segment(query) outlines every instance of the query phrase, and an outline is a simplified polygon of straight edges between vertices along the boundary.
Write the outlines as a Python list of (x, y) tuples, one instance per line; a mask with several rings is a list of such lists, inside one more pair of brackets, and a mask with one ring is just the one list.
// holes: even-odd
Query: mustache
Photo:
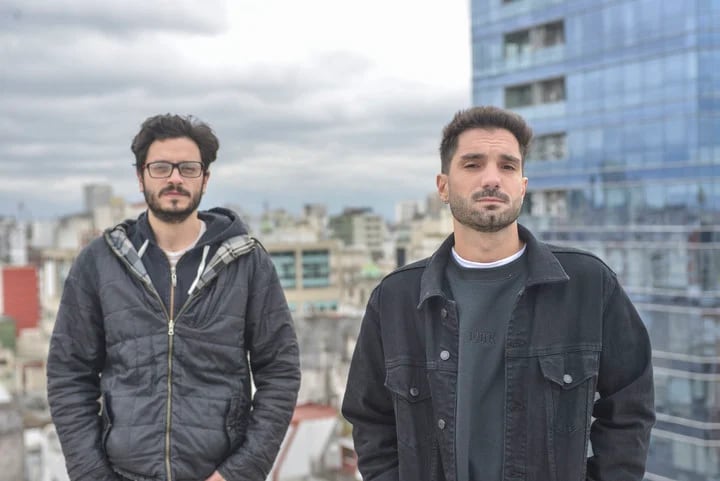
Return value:
[(183, 188), (182, 186), (178, 185), (177, 186), (173, 185), (170, 185), (160, 190), (159, 195), (160, 196), (164, 195), (168, 193), (177, 193), (186, 196), (190, 196), (190, 192)]
[(473, 193), (471, 198), (474, 201), (482, 200), (480, 199), (487, 197), (492, 197), (497, 198), (506, 202), (510, 202), (510, 197), (506, 194), (497, 189), (485, 189), (478, 192)]

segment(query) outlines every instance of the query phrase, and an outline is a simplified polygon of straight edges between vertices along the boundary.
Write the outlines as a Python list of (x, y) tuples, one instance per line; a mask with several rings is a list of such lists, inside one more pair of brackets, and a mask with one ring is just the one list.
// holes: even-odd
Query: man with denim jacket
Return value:
[(517, 222), (528, 181), (523, 175), (523, 163), (533, 133), (520, 116), (495, 107), (477, 107), (459, 112), (444, 129), (440, 150), (442, 169), (437, 178), (438, 196), (451, 207), (455, 230), (431, 257), (390, 273), (371, 294), (356, 346), (343, 403), (343, 414), (352, 423), (359, 468), (365, 481), (580, 481), (642, 480), (654, 417), (651, 349), (645, 326), (613, 273), (602, 261), (585, 251), (543, 244)]
[(249, 234), (237, 215), (226, 209), (197, 210), (210, 176), (209, 166), (216, 158), (219, 142), (209, 126), (193, 118), (167, 114), (147, 118), (132, 144), (138, 182), (148, 205), (148, 212), (108, 230), (80, 253), (67, 278), (50, 346), (47, 369), (49, 402), (71, 481), (265, 481), (291, 419), (300, 382), (297, 339), (288, 307), (270, 256)]

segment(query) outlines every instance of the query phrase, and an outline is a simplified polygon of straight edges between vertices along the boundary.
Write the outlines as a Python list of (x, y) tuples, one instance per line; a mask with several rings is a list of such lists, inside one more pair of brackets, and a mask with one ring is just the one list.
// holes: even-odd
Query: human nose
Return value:
[(499, 188), (501, 176), (500, 175), (500, 168), (495, 165), (489, 165), (485, 170), (483, 178), (483, 188), (489, 188), (494, 189)]

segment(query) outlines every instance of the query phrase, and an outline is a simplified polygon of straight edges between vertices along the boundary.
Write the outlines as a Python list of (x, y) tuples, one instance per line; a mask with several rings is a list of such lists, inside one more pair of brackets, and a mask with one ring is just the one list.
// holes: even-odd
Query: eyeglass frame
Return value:
[[(190, 179), (194, 179), (202, 177), (207, 173), (204, 163), (200, 161), (183, 161), (175, 163), (168, 161), (162, 160), (158, 160), (148, 163), (144, 163), (141, 167), (142, 170), (147, 170), (149, 176), (154, 179), (165, 179), (170, 178), (173, 174), (174, 170), (176, 169), (181, 177)], [(171, 170), (167, 176), (159, 177), (153, 176), (150, 171), (149, 166), (153, 164), (165, 164), (171, 166)], [(200, 164), (201, 166), (200, 174), (194, 177), (190, 176), (183, 175), (179, 167), (184, 164)], [(137, 162), (133, 166), (137, 167)]]

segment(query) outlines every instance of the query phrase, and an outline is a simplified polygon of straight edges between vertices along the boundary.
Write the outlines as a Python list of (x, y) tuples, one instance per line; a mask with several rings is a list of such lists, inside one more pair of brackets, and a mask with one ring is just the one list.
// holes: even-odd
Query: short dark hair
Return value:
[(469, 129), (478, 128), (491, 130), (498, 129), (505, 129), (511, 132), (517, 140), (519, 144), (523, 167), (526, 155), (532, 136), (532, 130), (521, 116), (513, 112), (492, 106), (478, 106), (457, 112), (449, 124), (444, 127), (442, 139), (440, 146), (441, 172), (447, 174), (450, 168), (451, 160), (457, 150), (458, 138), (462, 133)]
[(131, 149), (135, 156), (137, 173), (141, 174), (146, 160), (149, 147), (154, 141), (178, 138), (188, 138), (196, 143), (200, 151), (204, 171), (208, 170), (211, 163), (216, 160), (217, 152), (219, 148), (219, 140), (209, 126), (192, 115), (184, 116), (170, 114), (160, 114), (147, 118), (142, 124), (140, 130), (131, 143)]

